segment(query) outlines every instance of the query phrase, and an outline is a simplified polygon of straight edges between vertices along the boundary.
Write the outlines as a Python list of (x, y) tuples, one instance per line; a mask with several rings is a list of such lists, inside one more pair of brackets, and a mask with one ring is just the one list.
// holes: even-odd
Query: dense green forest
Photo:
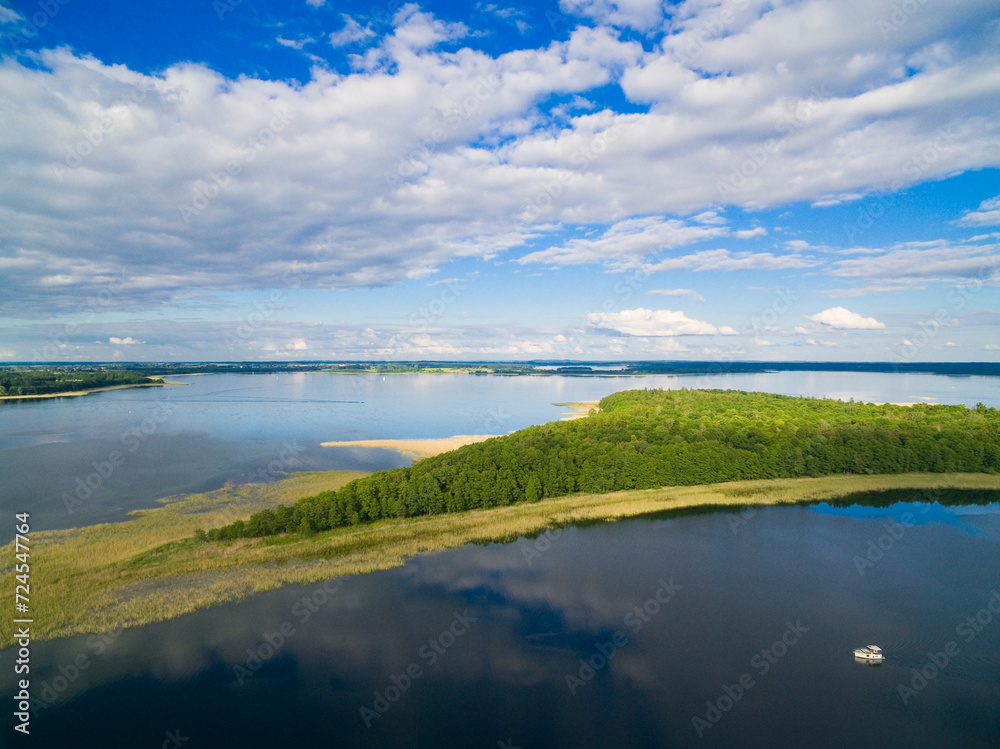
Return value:
[(18, 396), (51, 394), (92, 389), (117, 385), (140, 384), (147, 384), (151, 382), (147, 376), (139, 372), (114, 370), (82, 371), (63, 371), (32, 368), (20, 370), (0, 370), (0, 396)]
[(487, 508), (575, 493), (844, 473), (958, 472), (997, 472), (1000, 468), (1000, 411), (994, 408), (933, 405), (893, 406), (720, 390), (635, 391), (616, 392), (600, 401), (600, 410), (584, 419), (543, 424), (426, 459), (405, 468), (379, 472), (350, 483), (339, 490), (321, 493), (206, 533), (209, 539), (263, 536), (293, 531), (307, 533), (386, 518)]

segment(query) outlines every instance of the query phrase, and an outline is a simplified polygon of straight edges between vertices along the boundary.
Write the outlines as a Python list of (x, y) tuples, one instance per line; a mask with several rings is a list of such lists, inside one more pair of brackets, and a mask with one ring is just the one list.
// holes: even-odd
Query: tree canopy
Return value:
[(600, 401), (600, 410), (584, 419), (538, 425), (416, 462), (408, 467), (379, 472), (347, 484), (339, 490), (324, 492), (206, 533), (209, 539), (265, 536), (288, 532), (309, 533), (382, 519), (495, 507), (576, 493), (847, 473), (880, 474), (911, 472), (997, 472), (1000, 468), (1000, 412), (995, 408), (934, 405), (895, 406), (722, 390), (632, 390), (613, 394)]

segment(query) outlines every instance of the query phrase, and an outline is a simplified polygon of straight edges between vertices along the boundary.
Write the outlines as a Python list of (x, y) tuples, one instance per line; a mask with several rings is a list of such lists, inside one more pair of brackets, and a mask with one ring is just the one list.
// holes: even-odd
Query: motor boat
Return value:
[(869, 661), (879, 662), (884, 660), (884, 655), (880, 647), (874, 645), (870, 645), (865, 647), (859, 648), (854, 650), (854, 656), (859, 659)]

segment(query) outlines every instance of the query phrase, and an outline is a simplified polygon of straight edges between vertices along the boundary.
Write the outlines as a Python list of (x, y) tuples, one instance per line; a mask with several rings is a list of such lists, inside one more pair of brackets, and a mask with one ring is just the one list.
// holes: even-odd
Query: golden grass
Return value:
[[(127, 522), (32, 534), (31, 611), (34, 638), (42, 639), (135, 626), (172, 618), (218, 602), (235, 600), (289, 583), (304, 583), (398, 566), (416, 554), (478, 542), (505, 542), (552, 527), (590, 521), (604, 521), (696, 506), (762, 505), (829, 499), (871, 490), (952, 488), (1000, 490), (1000, 476), (991, 474), (914, 474), (786, 479), (581, 495), (486, 510), (394, 520), (335, 530), (307, 538), (297, 536), (205, 543), (190, 538), (197, 529), (220, 526), (258, 510), (341, 485), (363, 474), (352, 472), (300, 473), (269, 485), (248, 485), (163, 501), (164, 507), (132, 513), (137, 516)], [(4, 590), (13, 591), (13, 543), (2, 549)], [(12, 644), (10, 618), (0, 620), (0, 648)]]

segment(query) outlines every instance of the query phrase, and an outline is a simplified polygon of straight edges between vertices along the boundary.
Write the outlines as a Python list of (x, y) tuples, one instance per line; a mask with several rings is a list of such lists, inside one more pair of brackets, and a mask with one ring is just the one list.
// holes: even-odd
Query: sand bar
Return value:
[(360, 447), (390, 449), (395, 450), (407, 457), (417, 459), (429, 457), (456, 449), (465, 445), (483, 441), (501, 435), (456, 435), (451, 437), (441, 438), (415, 439), (399, 439), (336, 441), (324, 442), (320, 444), (324, 447)]

